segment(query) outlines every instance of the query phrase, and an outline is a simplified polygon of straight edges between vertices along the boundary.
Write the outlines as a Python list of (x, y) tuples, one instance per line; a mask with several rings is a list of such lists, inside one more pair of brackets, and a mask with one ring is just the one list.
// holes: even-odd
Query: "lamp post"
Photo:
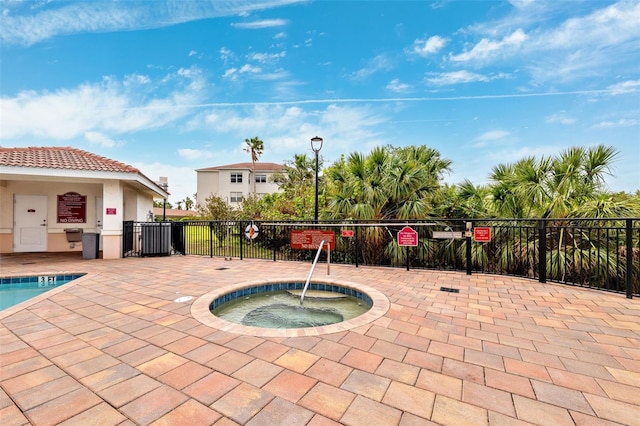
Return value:
[[(166, 196), (163, 200), (163, 222), (166, 221), (166, 203), (167, 201)], [(158, 185), (161, 187), (166, 193), (168, 188), (168, 183), (166, 182), (164, 182)]]
[(318, 221), (318, 179), (319, 157), (319, 152), (322, 148), (323, 142), (323, 138), (316, 136), (311, 139), (311, 147), (315, 154), (315, 210), (314, 219), (317, 224)]

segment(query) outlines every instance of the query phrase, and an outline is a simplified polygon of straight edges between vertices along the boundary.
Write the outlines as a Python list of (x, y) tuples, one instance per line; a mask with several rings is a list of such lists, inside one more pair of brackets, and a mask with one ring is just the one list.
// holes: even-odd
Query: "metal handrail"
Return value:
[(319, 258), (321, 252), (324, 245), (327, 244), (327, 275), (331, 274), (329, 269), (330, 261), (330, 245), (328, 241), (322, 240), (319, 246), (309, 274), (302, 292), (300, 300), (300, 305), (303, 305), (304, 297), (308, 288), (312, 275), (314, 271)]

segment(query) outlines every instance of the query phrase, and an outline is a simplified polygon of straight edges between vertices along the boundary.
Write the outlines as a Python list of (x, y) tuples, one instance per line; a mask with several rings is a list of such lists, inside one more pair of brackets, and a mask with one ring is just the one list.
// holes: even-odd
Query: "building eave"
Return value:
[(118, 180), (134, 184), (138, 184), (158, 197), (165, 198), (169, 197), (169, 192), (164, 190), (157, 184), (140, 173), (116, 172), (83, 170), (52, 168), (26, 167), (3, 166), (0, 170), (0, 180), (46, 181), (92, 182), (108, 180)]

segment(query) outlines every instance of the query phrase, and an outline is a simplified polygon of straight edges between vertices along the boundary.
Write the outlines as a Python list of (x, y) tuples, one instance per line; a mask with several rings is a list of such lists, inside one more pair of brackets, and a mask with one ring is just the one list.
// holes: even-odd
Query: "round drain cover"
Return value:
[(184, 296), (179, 298), (178, 298), (174, 300), (174, 302), (179, 303), (186, 302), (191, 300), (194, 298), (191, 296)]

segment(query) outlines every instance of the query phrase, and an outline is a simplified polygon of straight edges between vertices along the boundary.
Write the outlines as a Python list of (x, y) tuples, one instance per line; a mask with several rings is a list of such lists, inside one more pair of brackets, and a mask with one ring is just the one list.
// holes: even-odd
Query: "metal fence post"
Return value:
[(243, 227), (242, 222), (238, 221), (238, 230), (239, 242), (240, 260), (243, 260), (243, 239), (242, 237), (243, 233), (242, 231)]
[(547, 255), (546, 250), (546, 221), (542, 219), (538, 221), (539, 240), (539, 246), (538, 250), (539, 254), (538, 259), (538, 267), (539, 283), (546, 283), (547, 277), (547, 264), (546, 259)]
[(276, 245), (276, 226), (274, 223), (272, 226), (272, 236), (273, 254), (273, 260), (275, 263), (276, 259), (277, 252)]
[(633, 295), (633, 283), (632, 279), (633, 273), (633, 234), (632, 219), (626, 219), (626, 298), (632, 299)]
[(355, 267), (357, 268), (359, 264), (358, 257), (359, 259), (359, 226), (355, 226)]
[(209, 222), (209, 247), (210, 257), (213, 257), (213, 228), (214, 224), (213, 222)]
[(472, 272), (472, 249), (471, 245), (472, 239), (469, 235), (467, 238), (466, 236), (466, 274), (471, 276)]

